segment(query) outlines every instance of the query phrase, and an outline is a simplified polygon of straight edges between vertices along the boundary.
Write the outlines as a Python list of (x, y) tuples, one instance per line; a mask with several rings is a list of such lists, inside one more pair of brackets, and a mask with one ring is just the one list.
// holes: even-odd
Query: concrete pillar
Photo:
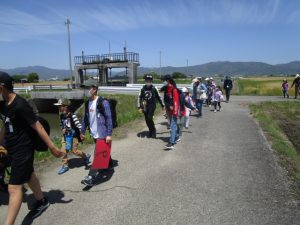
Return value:
[(138, 64), (130, 62), (128, 62), (128, 75), (129, 83), (132, 84), (136, 83), (137, 81), (137, 68)]

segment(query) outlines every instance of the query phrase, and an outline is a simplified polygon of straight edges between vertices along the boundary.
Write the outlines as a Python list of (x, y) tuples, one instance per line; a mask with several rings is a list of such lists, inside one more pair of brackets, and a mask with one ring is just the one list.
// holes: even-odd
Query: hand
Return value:
[(110, 143), (112, 141), (112, 137), (110, 136), (106, 136), (106, 143)]
[(141, 113), (143, 112), (143, 109), (139, 108), (141, 109), (137, 110)]
[(55, 146), (49, 150), (51, 151), (51, 152), (53, 156), (56, 156), (54, 157), (59, 158), (65, 156), (65, 153), (61, 151)]
[(84, 134), (80, 134), (80, 137), (82, 141), (85, 140), (85, 135)]
[(163, 105), (162, 110), (163, 111), (165, 111), (165, 107)]
[(62, 133), (65, 134), (66, 133), (66, 129), (62, 129)]
[(170, 110), (173, 110), (173, 106), (170, 106)]

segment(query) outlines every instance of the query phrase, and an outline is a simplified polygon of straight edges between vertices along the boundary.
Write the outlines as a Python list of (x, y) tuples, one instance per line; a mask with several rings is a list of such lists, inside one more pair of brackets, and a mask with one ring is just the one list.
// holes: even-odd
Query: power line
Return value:
[(47, 26), (61, 24), (61, 25), (64, 23), (60, 22), (51, 23), (47, 23), (41, 24), (43, 23), (39, 24), (30, 24), (14, 23), (4, 23), (0, 22), (0, 25), (11, 26)]

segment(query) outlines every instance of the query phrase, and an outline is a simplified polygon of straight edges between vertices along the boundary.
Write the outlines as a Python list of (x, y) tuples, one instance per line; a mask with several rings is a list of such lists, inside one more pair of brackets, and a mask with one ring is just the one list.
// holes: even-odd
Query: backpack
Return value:
[[(97, 110), (105, 117), (104, 109), (103, 105), (103, 101), (106, 100), (109, 102), (111, 114), (112, 120), (112, 127), (114, 128), (118, 127), (117, 116), (116, 105), (117, 107), (117, 100), (113, 99), (102, 98), (101, 96), (98, 96), (97, 103)], [(85, 109), (87, 113), (88, 106), (88, 102), (89, 102), (88, 100), (85, 104)]]
[(182, 113), (185, 109), (185, 96), (181, 89), (176, 88), (179, 94), (179, 102), (180, 110)]
[[(43, 152), (48, 150), (48, 146), (46, 144), (40, 137), (36, 131), (32, 129), (34, 134), (34, 148), (36, 151)], [(45, 130), (48, 135), (50, 135), (50, 126), (48, 122), (48, 121), (43, 118), (39, 116), (37, 116), (38, 121), (39, 121)]]

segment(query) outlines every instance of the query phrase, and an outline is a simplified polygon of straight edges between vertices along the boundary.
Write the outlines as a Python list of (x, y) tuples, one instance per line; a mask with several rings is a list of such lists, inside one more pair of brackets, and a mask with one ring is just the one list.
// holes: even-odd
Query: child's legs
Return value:
[(185, 116), (185, 126), (186, 128), (189, 127), (190, 116), (189, 113)]
[(215, 101), (213, 102), (214, 106), (215, 111), (217, 108), (217, 101)]
[(62, 161), (63, 165), (67, 166), (68, 164), (68, 160), (67, 153), (68, 153), (65, 148), (66, 148), (66, 144), (64, 138), (65, 137), (62, 137), (61, 146), (61, 151), (65, 153), (63, 159), (62, 157)]
[(219, 109), (221, 109), (221, 102), (218, 102)]

